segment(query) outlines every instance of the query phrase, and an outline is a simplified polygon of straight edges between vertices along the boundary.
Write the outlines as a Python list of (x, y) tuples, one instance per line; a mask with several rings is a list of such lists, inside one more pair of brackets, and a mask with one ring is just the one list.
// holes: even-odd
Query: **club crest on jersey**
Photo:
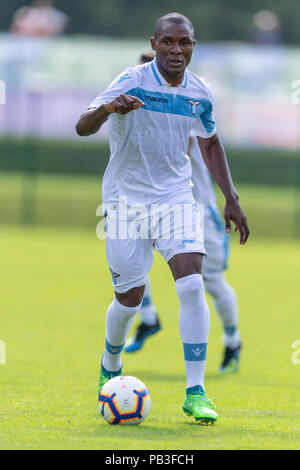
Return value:
[(191, 104), (191, 110), (193, 115), (196, 115), (197, 110), (197, 106), (202, 102), (198, 101), (195, 101), (188, 99), (187, 102)]

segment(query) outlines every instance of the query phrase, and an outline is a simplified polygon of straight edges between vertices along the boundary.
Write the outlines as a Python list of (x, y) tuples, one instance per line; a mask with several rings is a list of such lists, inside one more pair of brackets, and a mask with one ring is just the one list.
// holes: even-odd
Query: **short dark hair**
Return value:
[(165, 22), (174, 23), (180, 25), (178, 24), (183, 24), (187, 25), (190, 29), (194, 38), (195, 33), (194, 28), (194, 27), (190, 19), (183, 15), (179, 13), (173, 12), (175, 13), (170, 13), (163, 16), (158, 19), (155, 25), (154, 33), (155, 39), (159, 35), (162, 27)]

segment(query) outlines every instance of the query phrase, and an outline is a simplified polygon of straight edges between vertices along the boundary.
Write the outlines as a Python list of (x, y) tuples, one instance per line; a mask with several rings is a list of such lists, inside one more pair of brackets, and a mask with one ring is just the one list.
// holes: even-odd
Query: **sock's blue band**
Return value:
[(186, 394), (199, 394), (199, 393), (203, 395), (205, 395), (205, 392), (202, 386), (198, 385), (192, 387), (186, 388)]
[(226, 335), (230, 336), (234, 335), (235, 331), (236, 333), (237, 327), (235, 326), (231, 326), (233, 327), (226, 327), (224, 328)]
[(151, 305), (152, 301), (151, 303), (151, 298), (148, 296), (144, 296), (143, 299), (141, 307), (146, 307), (150, 305)]
[(120, 354), (123, 348), (125, 343), (119, 346), (115, 346), (110, 344), (106, 338), (106, 340), (105, 347), (107, 351), (111, 354), (116, 355), (116, 354)]
[(187, 361), (202, 361), (206, 359), (206, 357), (207, 343), (192, 344), (188, 343), (183, 343), (184, 355), (184, 359)]

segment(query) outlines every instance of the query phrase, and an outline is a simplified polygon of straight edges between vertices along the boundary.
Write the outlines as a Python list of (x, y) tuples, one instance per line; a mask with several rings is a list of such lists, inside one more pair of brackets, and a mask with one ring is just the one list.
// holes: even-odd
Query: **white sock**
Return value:
[(180, 305), (179, 323), (180, 333), (183, 344), (187, 383), (187, 388), (195, 387), (200, 385), (204, 389), (204, 380), (207, 344), (210, 324), (210, 315), (204, 292), (204, 288), (202, 275), (198, 274), (193, 274), (179, 279), (175, 282)]
[(120, 369), (122, 366), (121, 354), (129, 331), (133, 322), (135, 314), (139, 311), (140, 305), (133, 307), (127, 307), (118, 302), (118, 301), (115, 297), (108, 309), (106, 319), (106, 340), (105, 349), (102, 361), (103, 366), (107, 371), (114, 372)]
[(232, 348), (236, 348), (240, 343), (240, 334), (238, 328), (238, 314), (237, 297), (235, 292), (225, 279), (223, 273), (218, 273), (209, 279), (204, 279), (205, 290), (213, 297), (214, 303), (216, 310), (219, 315), (223, 325), (224, 333), (222, 337), (225, 345)]
[(145, 284), (145, 289), (142, 303), (140, 311), (140, 315), (142, 322), (150, 326), (152, 326), (156, 324), (157, 320), (157, 316), (156, 309), (153, 303), (152, 302), (151, 289), (151, 285), (149, 276), (148, 275)]

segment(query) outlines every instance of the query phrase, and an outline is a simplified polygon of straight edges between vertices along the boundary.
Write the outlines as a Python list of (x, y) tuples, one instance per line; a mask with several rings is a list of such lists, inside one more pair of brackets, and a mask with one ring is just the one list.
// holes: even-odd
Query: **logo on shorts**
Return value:
[(117, 281), (117, 278), (120, 277), (120, 274), (119, 274), (115, 272), (110, 268), (109, 268), (111, 272), (112, 280), (114, 285), (116, 285)]
[(196, 242), (195, 238), (194, 240), (190, 240), (188, 239), (186, 240), (182, 240), (182, 245), (185, 246), (189, 244), (192, 244)]
[(191, 110), (193, 115), (195, 115), (197, 111), (197, 106), (202, 102), (198, 101), (194, 101), (189, 99), (186, 101), (189, 102), (191, 105)]

